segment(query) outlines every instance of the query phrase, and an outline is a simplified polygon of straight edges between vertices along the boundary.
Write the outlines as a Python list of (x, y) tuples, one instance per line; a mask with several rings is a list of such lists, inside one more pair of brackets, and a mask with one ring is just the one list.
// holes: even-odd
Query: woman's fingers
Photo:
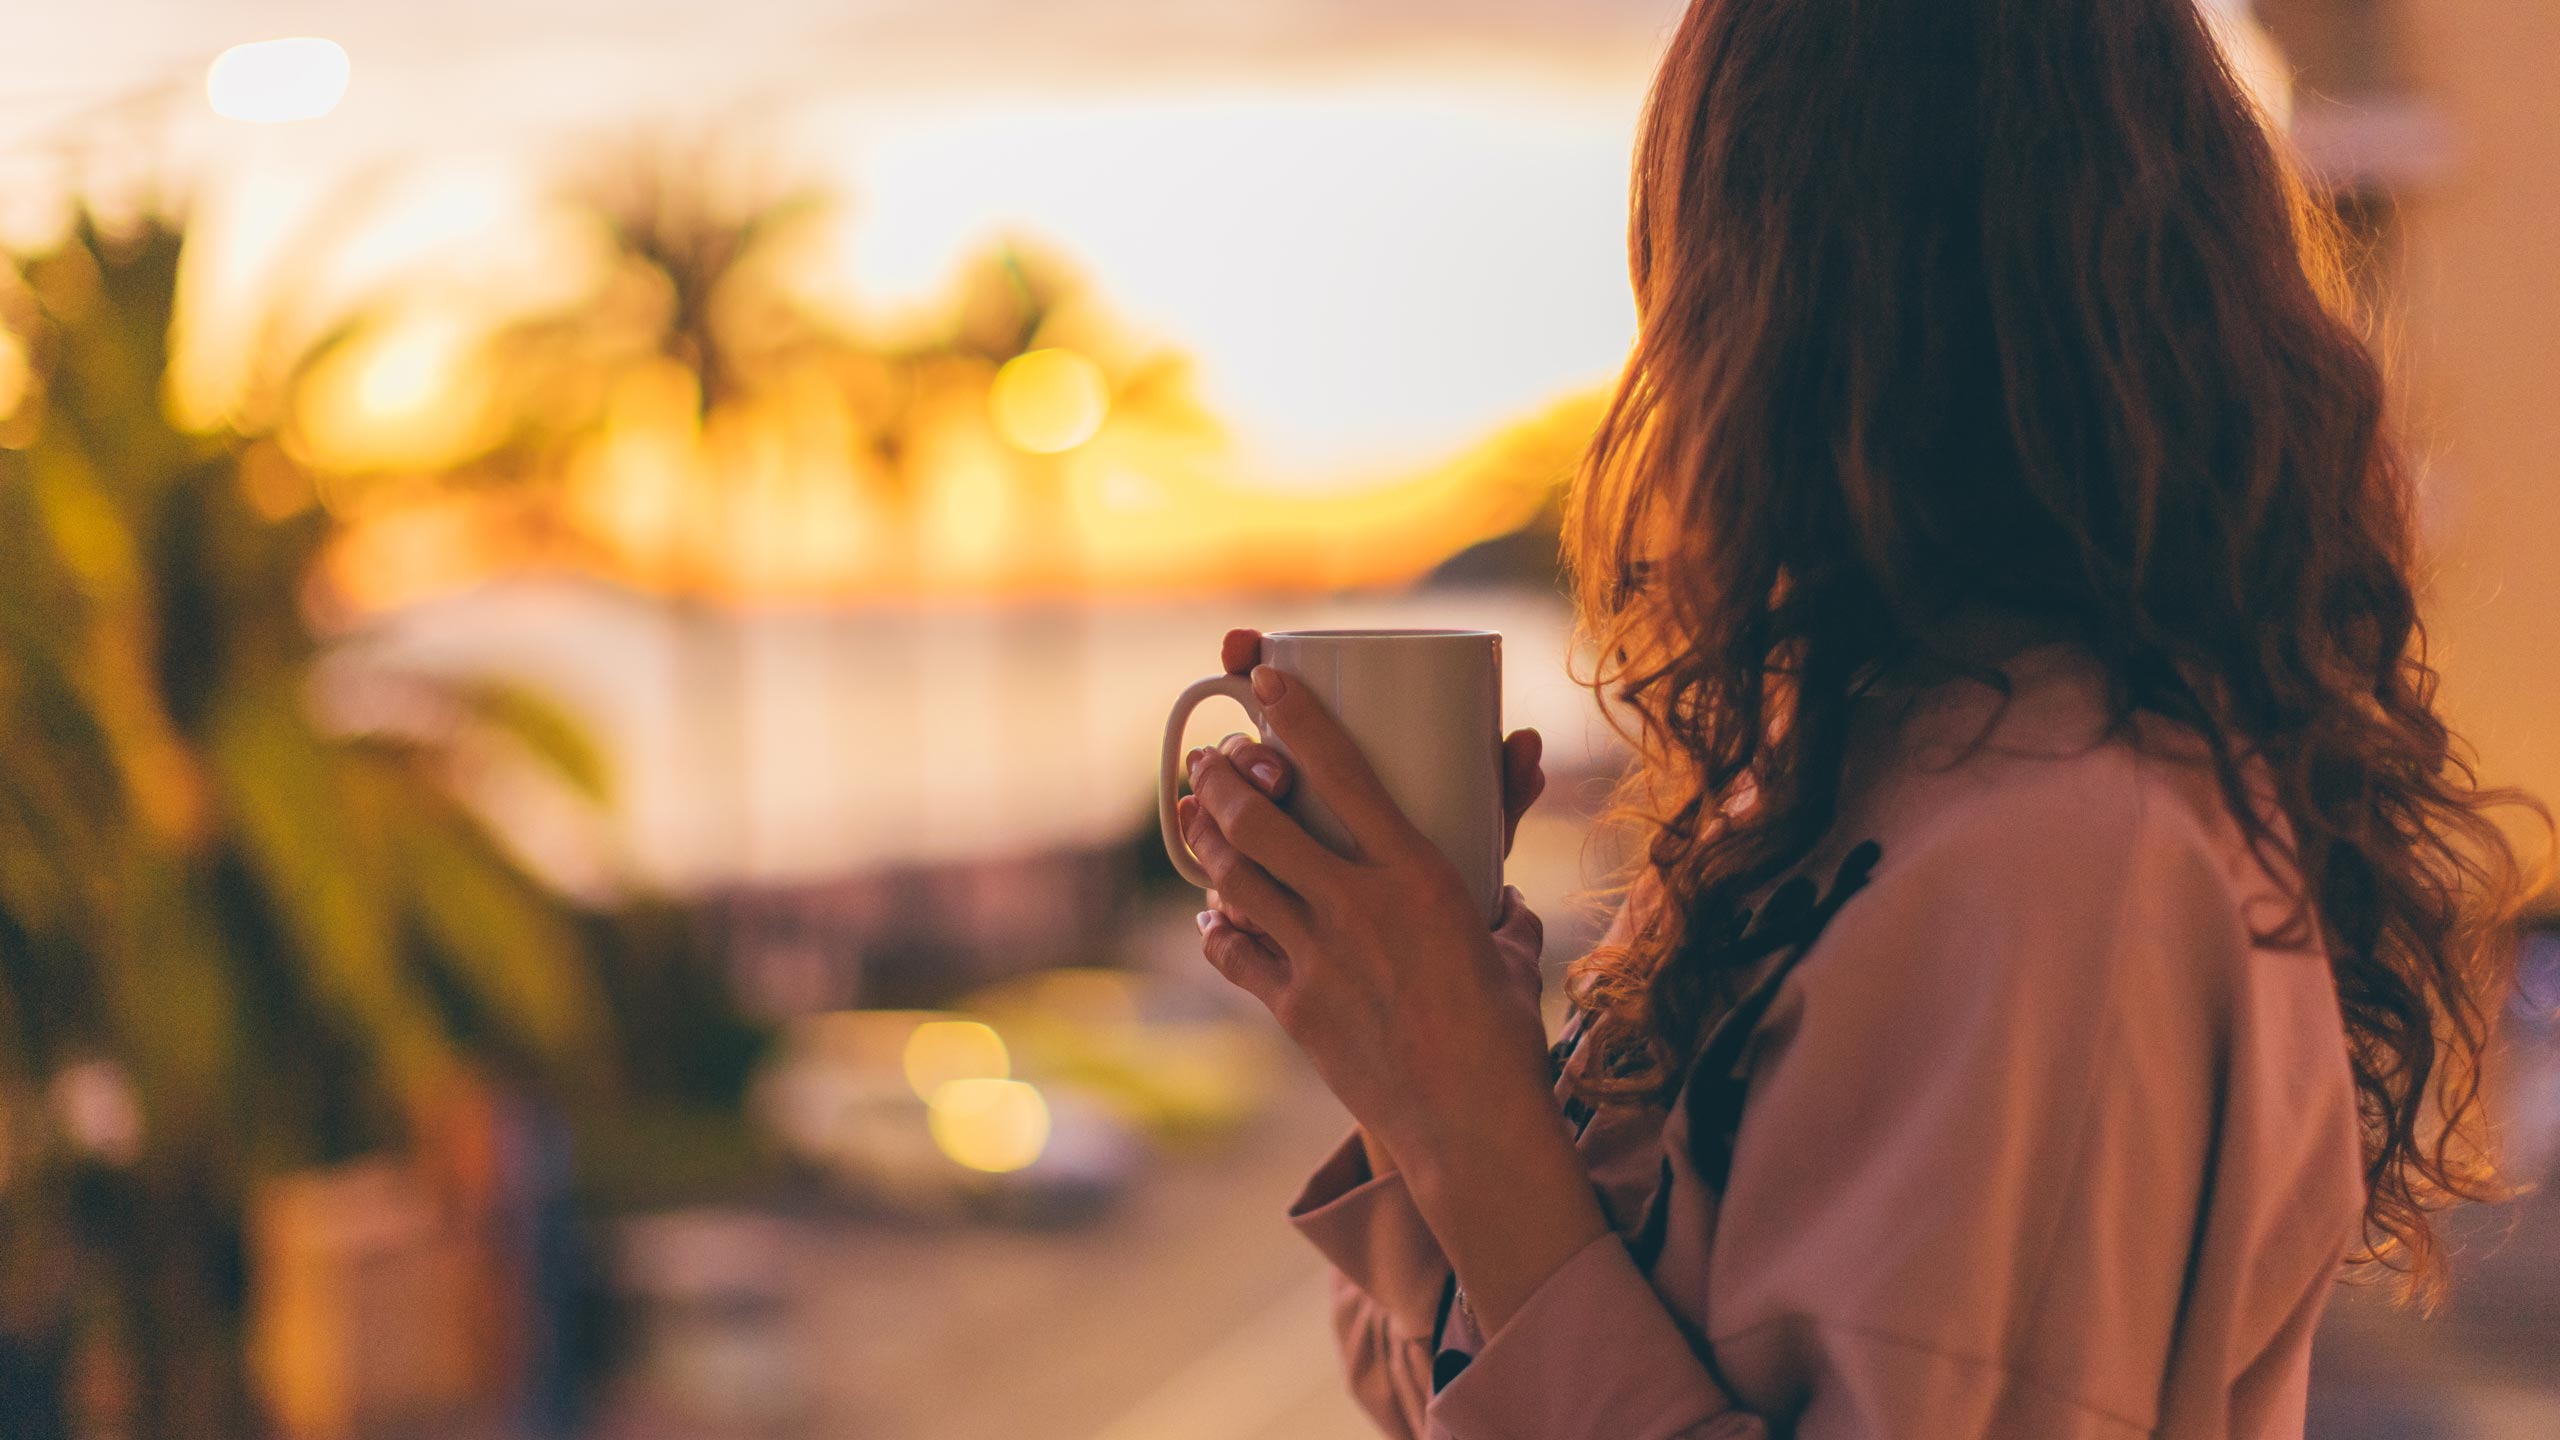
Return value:
[(1227, 631), (1222, 643), (1222, 667), (1228, 674), (1247, 674), (1259, 663), (1263, 634), (1256, 629), (1240, 629)]
[(1197, 794), (1178, 801), (1177, 816), (1187, 844), (1213, 882), (1220, 897), (1254, 920), (1258, 928), (1278, 941), (1285, 952), (1306, 936), (1304, 904), (1260, 865), (1242, 853), (1225, 834)]
[(1219, 751), (1264, 794), (1275, 801), (1283, 800), (1291, 787), (1292, 777), (1286, 758), (1275, 749), (1246, 734), (1236, 733), (1225, 738), (1218, 747)]
[(1504, 851), (1507, 856), (1514, 842), (1521, 819), (1542, 794), (1547, 783), (1540, 765), (1543, 749), (1542, 735), (1534, 729), (1523, 729), (1507, 737), (1502, 748), (1504, 803)]
[(1210, 910), (1201, 912), (1199, 922), (1203, 937), (1203, 955), (1220, 975), (1268, 1006), (1287, 982), (1288, 968), (1285, 957), (1261, 938), (1238, 927), (1229, 916)]
[(1190, 774), (1194, 796), (1208, 811), (1226, 840), (1281, 883), (1299, 894), (1311, 893), (1342, 862), (1279, 807), (1255, 783), (1247, 779), (1221, 751), (1198, 751)]
[[(1276, 801), (1284, 797), (1291, 786), (1291, 775), (1285, 759), (1279, 752), (1243, 733), (1235, 733), (1225, 738), (1218, 747), (1255, 785)], [(1225, 915), (1230, 922), (1252, 934), (1262, 934), (1259, 924), (1239, 910)], [(1213, 889), (1208, 894), (1209, 909), (1217, 913), (1229, 910)], [(1185, 759), (1186, 776), (1196, 767), (1201, 751), (1195, 750)]]
[(1249, 916), (1238, 910), (1232, 910), (1214, 889), (1206, 892), (1207, 913), (1217, 913), (1249, 933), (1262, 934), (1261, 927)]
[(1515, 886), (1505, 886), (1499, 920), (1494, 933), (1494, 949), (1508, 973), (1534, 997), (1543, 990), (1544, 927), (1542, 919), (1528, 907), (1521, 891)]
[(1518, 947), (1533, 956), (1542, 955), (1545, 931), (1542, 918), (1528, 907), (1523, 892), (1516, 886), (1506, 886), (1503, 892), (1500, 918), (1494, 933), (1498, 945)]
[(1293, 683), (1281, 671), (1266, 665), (1252, 670), (1254, 690), (1273, 734), (1287, 744), (1296, 763), (1297, 781), (1312, 786), (1350, 835), (1363, 856), (1374, 858), (1409, 850), (1419, 836), (1379, 780), (1349, 735), (1304, 686)]

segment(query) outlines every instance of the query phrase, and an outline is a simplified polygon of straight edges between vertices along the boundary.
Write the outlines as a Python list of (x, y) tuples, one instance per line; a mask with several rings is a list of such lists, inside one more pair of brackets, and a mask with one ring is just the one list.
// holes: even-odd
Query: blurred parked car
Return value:
[(979, 1216), (1052, 1223), (1088, 1215), (1115, 1198), (1133, 1176), (1140, 1153), (1134, 1135), (1108, 1109), (1069, 1090), (1046, 1089), (1014, 1076), (1005, 1039), (983, 1021), (937, 1011), (839, 1011), (803, 1018), (788, 1025), (753, 1096), (756, 1114), (794, 1156), (848, 1195), (880, 1208), (923, 1216)]
[(1254, 1115), (1268, 1100), (1277, 1055), (1268, 1028), (1247, 1022), (1213, 990), (1162, 977), (1094, 968), (1068, 968), (1034, 974), (979, 993), (967, 1007), (1004, 1034), (1023, 1073), (1091, 1095), (1125, 1123), (1171, 1143), (1197, 1142), (1228, 1132)]

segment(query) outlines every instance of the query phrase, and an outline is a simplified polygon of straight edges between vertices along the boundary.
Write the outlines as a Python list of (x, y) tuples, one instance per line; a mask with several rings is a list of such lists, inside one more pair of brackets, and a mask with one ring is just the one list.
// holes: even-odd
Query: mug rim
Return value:
[(1379, 628), (1321, 629), (1266, 632), (1264, 640), (1298, 639), (1335, 640), (1369, 639), (1397, 639), (1420, 640), (1434, 639), (1461, 640), (1500, 639), (1500, 632), (1479, 629)]

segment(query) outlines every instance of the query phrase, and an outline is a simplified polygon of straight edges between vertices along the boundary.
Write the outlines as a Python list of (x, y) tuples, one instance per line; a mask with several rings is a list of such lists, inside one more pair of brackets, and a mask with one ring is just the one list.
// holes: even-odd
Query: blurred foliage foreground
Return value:
[(662, 907), (583, 915), (533, 881), (453, 797), (442, 771), (471, 736), (520, 747), (592, 794), (605, 780), (573, 730), (520, 693), (448, 688), (408, 707), (443, 719), (392, 735), (328, 724), (304, 596), (329, 523), (316, 507), (278, 518), (254, 501), (264, 468), (293, 464), (269, 435), (180, 431), (162, 403), (181, 234), (163, 222), (110, 231), (86, 218), (53, 250), (0, 269), (0, 319), (25, 361), (25, 391), (0, 432), (0, 1293), (0, 1431), (14, 1438), (93, 1432), (165, 1437), (332, 1432), (357, 1424), (362, 1406), (512, 1395), (520, 1425), (556, 1430), (577, 1386), (580, 1288), (569, 1157), (614, 1149), (597, 1136), (683, 1132), (686, 1114), (731, 1114), (757, 1039), (732, 1021), (681, 916)]

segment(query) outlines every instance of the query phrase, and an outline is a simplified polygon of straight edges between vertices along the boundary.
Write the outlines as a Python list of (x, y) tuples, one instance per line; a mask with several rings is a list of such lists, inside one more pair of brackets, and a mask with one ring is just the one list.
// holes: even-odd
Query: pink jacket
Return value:
[(1450, 1268), (1397, 1176), (1371, 1177), (1355, 1136), (1320, 1168), (1290, 1213), (1338, 1271), (1335, 1318), (1354, 1394), (1389, 1433), (1415, 1440), (2090, 1440), (2300, 1440), (2311, 1337), (2363, 1208), (2359, 1132), (2340, 1010), (2323, 955), (2266, 942), (2288, 910), (2284, 892), (2250, 856), (2206, 772), (2165, 729), (2110, 736), (2095, 672), (2071, 651), (2049, 646), (2012, 661), (2013, 698), (1968, 681), (1866, 702), (1835, 835), (1735, 942), (1767, 951), (1759, 986), (1714, 1033), (1676, 1106), (1568, 1111), (1615, 1232), (1566, 1262), (1489, 1343), (1456, 1304)]

